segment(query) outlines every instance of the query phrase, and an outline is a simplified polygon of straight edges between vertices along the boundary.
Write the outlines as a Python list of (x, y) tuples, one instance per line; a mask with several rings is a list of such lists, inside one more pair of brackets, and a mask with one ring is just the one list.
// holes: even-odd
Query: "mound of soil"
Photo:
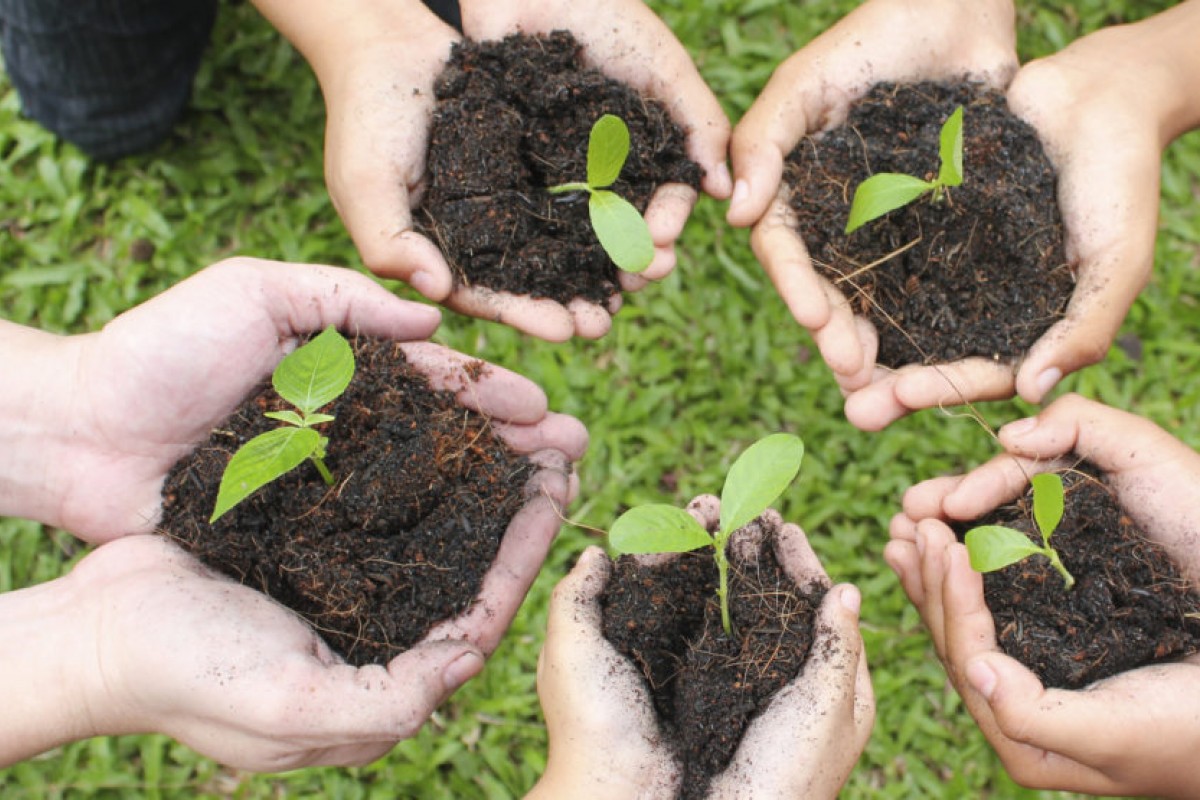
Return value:
[(566, 31), (546, 36), (512, 35), (499, 42), (461, 42), (454, 46), (449, 63), (435, 84), (437, 101), (427, 155), (426, 191), (415, 219), (418, 230), (439, 244), (460, 285), (476, 285), (510, 293), (550, 298), (564, 304), (577, 297), (604, 305), (619, 292), (617, 269), (601, 247), (591, 227), (586, 193), (550, 195), (546, 187), (585, 180), (587, 146), (592, 125), (606, 112), (623, 118), (631, 133), (631, 152), (613, 189), (643, 212), (657, 186), (673, 181), (698, 188), (702, 170), (684, 152), (685, 135), (661, 104), (583, 64), (580, 44)]
[[(1045, 558), (1036, 556), (984, 576), (985, 600), (993, 615), (1001, 648), (1035, 672), (1046, 686), (1075, 689), (1123, 671), (1200, 651), (1200, 595), (1190, 588), (1165, 550), (1145, 537), (1124, 512), (1097, 469), (1085, 462), (1064, 475), (1065, 515), (1050, 541), (1077, 582), (1071, 590), (1065, 591), (1063, 579)], [(961, 526), (960, 535), (977, 524), (999, 524), (1025, 532), (1041, 546), (1032, 518), (1032, 492), (971, 524)]]
[[(968, 82), (951, 85), (926, 83), (910, 85), (879, 84), (854, 106), (844, 126), (803, 139), (787, 158), (784, 180), (799, 228), (817, 270), (847, 296), (855, 312), (871, 320), (879, 334), (878, 363), (887, 367), (948, 362), (974, 356), (1009, 362), (1019, 357), (1064, 313), (1075, 283), (1065, 255), (1063, 226), (1057, 206), (1055, 174), (1032, 128), (1009, 112), (1002, 94)], [(894, 172), (932, 180), (938, 174), (940, 127), (958, 106), (964, 106), (964, 182), (936, 204), (927, 195), (846, 235), (844, 229), (856, 187), (873, 173)]]
[(798, 588), (778, 563), (770, 537), (754, 560), (731, 557), (729, 592), (733, 637), (724, 635), (716, 595), (717, 571), (709, 551), (687, 553), (665, 565), (642, 566), (630, 555), (619, 558), (601, 600), (604, 635), (620, 652), (634, 662), (645, 677), (659, 719), (677, 751), (685, 772), (680, 798), (703, 798), (711, 779), (728, 765), (750, 721), (768, 705), (773, 695), (799, 674), (812, 646), (814, 616), (827, 588), (818, 584)]
[(248, 439), (279, 424), (262, 414), (287, 407), (269, 386), (246, 402), (212, 437), (174, 467), (165, 483), (162, 531), (210, 566), (274, 598), (308, 620), (334, 650), (352, 664), (383, 663), (417, 643), (435, 623), (465, 611), (475, 599), (511, 518), (525, 502), (522, 490), (536, 468), (493, 435), (488, 419), (461, 407), (450, 392), (436, 391), (407, 363), (398, 343), (363, 339), (356, 344), (357, 372), (347, 391), (326, 410), (337, 417), (323, 431), (330, 439), (326, 461), (337, 482), (328, 488), (309, 461), (268, 485), (209, 525), (221, 476), (232, 454)]

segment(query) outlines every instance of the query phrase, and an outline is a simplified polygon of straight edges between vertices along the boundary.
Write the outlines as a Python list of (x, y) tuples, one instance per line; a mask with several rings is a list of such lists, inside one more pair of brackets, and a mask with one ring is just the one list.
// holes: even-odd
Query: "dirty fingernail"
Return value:
[(1053, 367), (1042, 372), (1038, 377), (1036, 383), (1039, 392), (1043, 398), (1057, 385), (1062, 378), (1062, 371), (1056, 367)]
[(976, 660), (967, 666), (966, 673), (967, 678), (972, 687), (986, 699), (990, 700), (994, 692), (998, 678), (996, 672), (984, 660)]
[(484, 660), (480, 654), (475, 652), (467, 652), (457, 658), (446, 667), (443, 673), (443, 681), (447, 691), (454, 691), (480, 672), (485, 664)]

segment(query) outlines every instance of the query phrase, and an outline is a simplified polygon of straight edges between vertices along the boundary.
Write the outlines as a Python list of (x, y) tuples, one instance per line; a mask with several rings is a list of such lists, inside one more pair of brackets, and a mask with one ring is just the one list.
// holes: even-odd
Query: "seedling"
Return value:
[(725, 549), (733, 532), (757, 518), (777, 499), (798, 474), (804, 454), (804, 446), (801, 438), (788, 434), (772, 434), (754, 443), (741, 454), (729, 470), (721, 494), (719, 529), (712, 535), (685, 510), (667, 504), (648, 504), (632, 508), (616, 520), (609, 533), (609, 543), (616, 552), (627, 554), (671, 553), (687, 552), (712, 545), (718, 573), (718, 592), (723, 628), (728, 636), (731, 632), (727, 590), (728, 557)]
[(589, 213), (592, 226), (602, 246), (614, 263), (624, 271), (641, 272), (649, 266), (654, 257), (654, 246), (647, 224), (639, 211), (628, 201), (608, 189), (617, 179), (626, 161), (630, 147), (630, 133), (624, 121), (617, 116), (606, 114), (598, 119), (591, 129), (587, 154), (587, 182), (566, 183), (547, 188), (550, 193), (559, 194), (575, 191), (586, 191), (589, 195)]
[(331, 421), (335, 417), (317, 411), (341, 395), (350, 383), (355, 371), (354, 356), (349, 343), (331, 326), (283, 359), (272, 374), (272, 384), (279, 395), (297, 409), (266, 412), (267, 417), (286, 423), (285, 427), (277, 428), (255, 436), (236, 451), (224, 471), (210, 523), (215, 521), (258, 489), (310, 459), (327, 485), (333, 485), (333, 476), (324, 462), (328, 439), (313, 427)]
[(845, 230), (848, 235), (866, 223), (932, 192), (932, 202), (940, 202), (947, 188), (961, 185), (963, 178), (963, 109), (960, 105), (944, 123), (940, 133), (940, 166), (937, 179), (929, 181), (902, 173), (878, 173), (867, 178), (856, 189)]
[(1034, 521), (1041, 535), (1043, 546), (1039, 547), (1024, 533), (1004, 526), (989, 525), (977, 527), (967, 532), (965, 540), (971, 566), (978, 572), (991, 572), (1018, 562), (1032, 555), (1044, 555), (1062, 576), (1067, 590), (1071, 589), (1075, 582), (1050, 543), (1050, 538), (1060, 522), (1064, 512), (1064, 492), (1062, 478), (1056, 473), (1042, 473), (1032, 477)]

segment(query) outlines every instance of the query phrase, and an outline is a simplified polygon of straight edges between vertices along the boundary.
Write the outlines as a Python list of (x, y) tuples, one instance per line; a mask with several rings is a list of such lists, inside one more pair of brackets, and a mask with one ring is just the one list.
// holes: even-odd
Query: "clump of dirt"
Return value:
[(779, 690), (799, 674), (813, 643), (815, 613), (828, 587), (818, 584), (798, 588), (777, 562), (771, 533), (757, 554), (745, 559), (732, 552), (729, 595), (734, 636), (725, 636), (716, 597), (717, 571), (709, 551), (689, 553), (662, 565), (642, 566), (630, 555), (619, 558), (601, 600), (604, 636), (643, 673), (649, 688), (657, 716), (674, 745), (685, 771), (680, 798), (703, 798), (712, 779), (728, 765), (749, 723)]
[(449, 63), (434, 85), (437, 99), (427, 155), (427, 188), (416, 218), (417, 229), (438, 243), (455, 274), (457, 284), (552, 299), (564, 304), (577, 297), (604, 305), (619, 292), (617, 269), (599, 244), (590, 224), (586, 192), (551, 196), (546, 187), (585, 180), (587, 146), (592, 125), (605, 113), (622, 117), (631, 132), (631, 152), (613, 189), (643, 213), (654, 191), (663, 183), (681, 183), (699, 188), (701, 168), (685, 155), (685, 135), (661, 104), (583, 64), (580, 44), (565, 30), (545, 36), (511, 35), (498, 42), (462, 41), (454, 46)]
[(475, 599), (511, 519), (524, 503), (523, 489), (536, 468), (494, 435), (489, 420), (460, 406), (450, 392), (433, 390), (426, 378), (408, 364), (397, 342), (364, 339), (356, 343), (357, 372), (347, 391), (326, 410), (337, 418), (323, 430), (330, 440), (325, 461), (337, 479), (333, 488), (326, 485), (309, 461), (260, 490), (217, 521), (209, 524), (221, 475), (232, 454), (251, 437), (279, 425), (262, 414), (287, 407), (268, 386), (245, 402), (211, 438), (173, 468), (164, 487), (162, 531), (210, 566), (274, 598), (307, 619), (334, 650), (352, 664), (384, 663), (419, 642), (434, 624), (466, 611)]
[[(879, 334), (878, 364), (893, 368), (909, 364), (945, 363), (975, 356), (1008, 362), (1019, 358), (1064, 313), (1074, 287), (1074, 276), (1066, 258), (1063, 225), (1056, 201), (1056, 175), (1033, 129), (1010, 112), (1002, 94), (977, 84), (878, 84), (853, 107), (844, 126), (803, 139), (787, 158), (784, 179), (799, 231), (819, 273), (843, 291), (856, 313), (871, 320)], [(964, 182), (935, 204), (927, 196), (847, 234), (843, 233), (856, 187), (870, 175), (882, 172), (904, 173), (924, 179), (937, 177), (941, 126), (958, 106), (964, 107)]]
[[(1064, 475), (1065, 515), (1050, 540), (1077, 584), (1065, 591), (1063, 579), (1045, 558), (1033, 557), (984, 576), (985, 600), (993, 615), (1001, 648), (1036, 673), (1046, 686), (1076, 689), (1123, 671), (1200, 651), (1200, 597), (1188, 584), (1164, 548), (1146, 538), (1122, 509), (1098, 469), (1084, 461)], [(960, 535), (979, 524), (1003, 525), (1025, 532), (1040, 545), (1041, 540), (1032, 520), (1032, 492), (974, 522), (957, 526)]]

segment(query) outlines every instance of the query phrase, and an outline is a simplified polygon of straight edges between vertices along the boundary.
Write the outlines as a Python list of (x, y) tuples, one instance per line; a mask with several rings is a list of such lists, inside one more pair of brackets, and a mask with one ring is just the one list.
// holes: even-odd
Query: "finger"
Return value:
[(508, 325), (527, 334), (552, 342), (564, 342), (575, 334), (576, 323), (570, 311), (560, 303), (549, 299), (515, 295), (505, 292), (498, 292), (478, 286), (455, 289), (444, 302), (446, 306), (465, 315)]
[(534, 453), (545, 450), (559, 451), (571, 461), (577, 461), (585, 454), (588, 444), (588, 431), (581, 421), (571, 416), (549, 411), (543, 418), (534, 424), (519, 424), (497, 423), (494, 429), (514, 451), (522, 453)]
[(914, 539), (910, 541), (895, 539), (888, 542), (883, 553), (885, 561), (896, 574), (906, 595), (912, 604), (919, 609), (924, 605), (925, 600), (921, 569), (920, 552), (916, 549), (914, 529)]
[(1007, 454), (1001, 454), (980, 467), (965, 475), (943, 500), (943, 513), (952, 520), (973, 520), (1023, 495), (1028, 488), (1032, 476), (1039, 473), (1058, 469), (1068, 465), (1060, 461), (1040, 461), (1015, 457)]
[(433, 343), (416, 343), (403, 346), (408, 362), (426, 377), (434, 389), (453, 392), (461, 405), (484, 415), (504, 422), (530, 424), (539, 422), (546, 416), (548, 404), (545, 394), (535, 383), (517, 373)]
[(1013, 369), (1011, 365), (983, 358), (971, 358), (951, 363), (903, 370), (899, 375), (894, 390), (898, 401), (910, 410), (951, 407), (978, 401), (990, 401), (1011, 398), (1014, 393)]
[(700, 524), (706, 530), (714, 530), (719, 526), (720, 514), (720, 499), (714, 495), (708, 494), (702, 494), (692, 499), (685, 508)]
[(945, 579), (946, 551), (954, 543), (954, 535), (945, 524), (937, 520), (923, 520), (918, 527), (916, 546), (920, 557), (923, 603), (917, 607), (939, 655), (945, 661), (946, 655), (945, 622), (943, 607), (943, 584)]
[(929, 518), (942, 518), (946, 515), (943, 506), (946, 497), (953, 492), (963, 480), (963, 476), (944, 476), (924, 481), (908, 489), (903, 496), (902, 505), (905, 516), (914, 522)]
[(619, 299), (612, 313), (600, 305), (596, 303), (577, 298), (567, 303), (567, 309), (571, 317), (574, 328), (574, 334), (586, 339), (598, 339), (608, 333), (612, 325), (612, 315), (620, 306)]
[[(646, 210), (645, 217), (654, 244), (658, 247), (670, 247), (679, 237), (697, 199), (696, 191), (684, 184), (671, 183), (658, 186)], [(653, 280), (660, 279), (664, 275), (646, 275)]]
[(788, 575), (798, 586), (807, 586), (815, 583), (825, 586), (830, 584), (829, 577), (802, 529), (797, 525), (790, 523), (783, 523), (776, 533), (775, 545), (777, 557)]

